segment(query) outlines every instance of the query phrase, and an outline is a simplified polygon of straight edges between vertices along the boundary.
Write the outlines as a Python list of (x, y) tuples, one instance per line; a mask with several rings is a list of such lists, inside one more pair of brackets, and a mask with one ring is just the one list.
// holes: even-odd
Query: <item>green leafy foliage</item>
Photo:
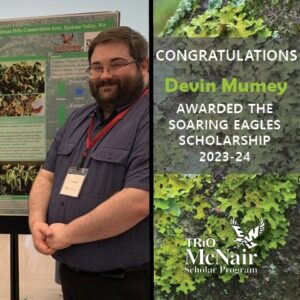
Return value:
[(242, 6), (236, 6), (228, 5), (218, 10), (208, 10), (203, 14), (193, 18), (190, 24), (183, 29), (187, 37), (220, 37), (218, 36), (240, 37), (244, 38), (255, 35), (262, 36), (266, 37), (271, 35), (271, 31), (267, 29), (263, 23), (263, 19), (257, 19), (250, 17), (243, 11), (244, 7)]
[[(251, 35), (270, 36), (272, 31), (272, 36), (291, 37), (295, 37), (300, 31), (300, 23), (299, 19), (300, 9), (300, 2), (297, 0), (287, 0), (283, 1), (273, 0), (233, 0), (229, 1), (215, 0), (209, 0), (207, 6), (206, 1), (181, 0), (178, 5), (173, 15), (169, 18), (163, 31), (164, 35), (180, 36), (188, 31), (189, 36), (194, 36), (195, 32), (191, 31), (190, 26), (196, 30), (196, 36), (208, 36), (211, 31), (214, 37), (216, 33), (217, 22), (224, 21), (221, 16), (227, 13), (233, 15), (236, 13), (241, 15), (241, 10), (245, 15), (239, 21), (239, 26), (243, 28), (247, 28), (246, 32), (241, 31), (242, 35), (238, 35), (239, 30), (234, 25), (234, 17), (227, 23), (223, 24), (220, 35), (236, 36), (243, 37), (246, 33), (245, 37)], [(161, 10), (157, 9), (155, 15), (162, 19)], [(191, 25), (191, 19), (196, 20), (199, 18), (198, 23), (202, 24)], [(229, 7), (235, 8), (237, 10), (230, 11)], [(204, 31), (202, 35), (198, 35), (200, 30)], [(206, 15), (210, 15), (212, 19), (207, 19)], [(205, 24), (206, 20), (209, 24)]]
[(2, 165), (0, 172), (0, 195), (28, 195), (35, 178), (36, 178), (38, 170), (38, 166), (29, 163), (27, 164), (16, 164), (18, 165), (8, 164)]
[[(268, 174), (263, 175), (251, 174), (229, 174), (221, 181), (215, 181), (211, 175), (155, 174), (155, 197), (154, 201), (155, 211), (154, 215), (155, 237), (155, 254), (154, 258), (155, 270), (155, 282), (159, 299), (169, 299), (167, 295), (174, 294), (188, 294), (196, 290), (198, 285), (217, 275), (207, 274), (190, 274), (185, 269), (186, 250), (187, 246), (186, 237), (192, 237), (213, 238), (220, 243), (219, 247), (225, 251), (236, 247), (235, 234), (230, 223), (231, 218), (239, 219), (244, 231), (248, 232), (262, 218), (265, 222), (265, 231), (262, 238), (257, 240), (258, 246), (254, 249), (258, 255), (256, 266), (260, 265), (269, 255), (272, 250), (284, 246), (289, 224), (285, 216), (286, 209), (295, 204), (297, 196), (296, 191), (299, 185), (298, 180), (298, 175), (288, 175), (284, 176)], [(248, 274), (233, 274), (225, 273), (217, 276), (220, 281), (227, 282), (238, 276), (240, 283), (248, 279)]]

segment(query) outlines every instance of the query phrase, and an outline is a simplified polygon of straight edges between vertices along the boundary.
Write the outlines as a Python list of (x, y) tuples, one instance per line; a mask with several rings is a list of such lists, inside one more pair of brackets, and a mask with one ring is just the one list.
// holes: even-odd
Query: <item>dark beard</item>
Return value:
[[(121, 107), (135, 100), (142, 91), (144, 89), (144, 85), (142, 73), (138, 70), (135, 76), (131, 76), (123, 77), (122, 80), (117, 77), (113, 77), (109, 79), (103, 80), (102, 81), (100, 77), (98, 81), (89, 81), (90, 90), (92, 95), (97, 102), (101, 107), (105, 106), (109, 106), (114, 109)], [(101, 97), (100, 91), (100, 87), (110, 86), (115, 84), (117, 87), (115, 93), (109, 98), (105, 98)]]

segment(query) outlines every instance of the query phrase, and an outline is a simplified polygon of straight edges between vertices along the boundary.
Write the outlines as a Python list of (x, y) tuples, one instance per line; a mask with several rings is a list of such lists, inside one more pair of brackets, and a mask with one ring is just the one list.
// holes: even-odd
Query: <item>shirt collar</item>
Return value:
[[(94, 109), (93, 113), (96, 119), (102, 122), (103, 121), (104, 121), (103, 115), (103, 111), (100, 105), (96, 105), (98, 106)], [(132, 103), (130, 102), (125, 105), (115, 108), (115, 109), (111, 115), (107, 120), (111, 120), (111, 118), (112, 118), (119, 113), (129, 107)]]

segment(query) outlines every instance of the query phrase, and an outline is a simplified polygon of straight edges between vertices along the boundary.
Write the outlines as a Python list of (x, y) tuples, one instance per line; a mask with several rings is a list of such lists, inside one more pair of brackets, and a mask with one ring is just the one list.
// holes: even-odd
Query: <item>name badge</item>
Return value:
[(86, 177), (88, 172), (88, 168), (80, 168), (72, 167), (68, 169), (68, 172), (65, 178), (64, 182), (60, 191), (60, 194), (63, 195), (77, 198), (79, 195)]

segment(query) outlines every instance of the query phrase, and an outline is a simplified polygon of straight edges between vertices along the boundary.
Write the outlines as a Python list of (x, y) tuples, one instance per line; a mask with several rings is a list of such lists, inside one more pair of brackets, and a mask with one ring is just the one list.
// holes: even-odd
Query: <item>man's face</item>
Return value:
[(91, 66), (100, 67), (104, 67), (104, 71), (96, 78), (90, 78), (89, 82), (92, 95), (98, 103), (103, 105), (108, 104), (112, 105), (115, 107), (129, 102), (138, 96), (144, 88), (144, 76), (145, 71), (143, 66), (139, 66), (134, 62), (123, 67), (116, 69), (109, 70), (109, 68), (118, 65), (124, 65), (135, 60), (130, 56), (128, 46), (125, 44), (117, 42), (110, 42), (108, 43), (100, 44), (96, 46), (91, 57)]

